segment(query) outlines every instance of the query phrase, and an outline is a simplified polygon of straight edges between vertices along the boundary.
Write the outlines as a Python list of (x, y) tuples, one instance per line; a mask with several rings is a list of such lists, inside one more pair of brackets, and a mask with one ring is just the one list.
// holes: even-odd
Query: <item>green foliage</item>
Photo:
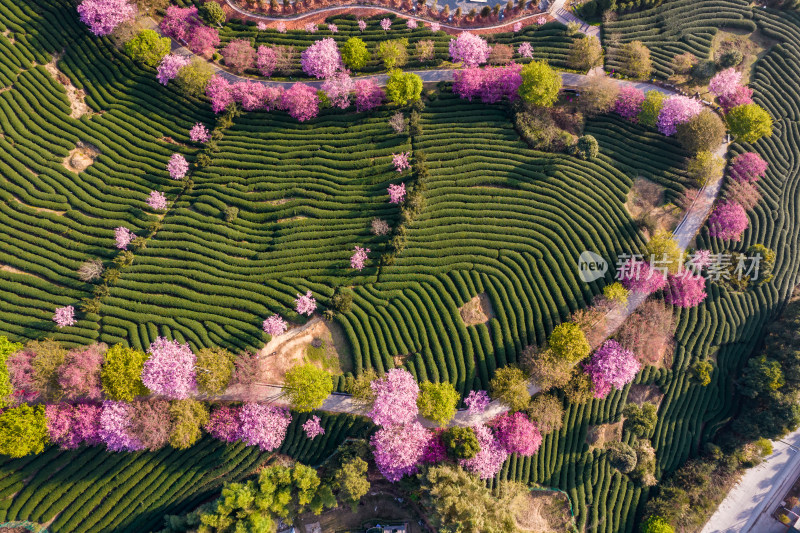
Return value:
[(226, 17), (225, 13), (220, 4), (213, 0), (208, 0), (200, 6), (199, 11), (201, 16), (208, 24), (212, 25), (221, 26), (223, 22), (225, 22)]
[(697, 185), (702, 186), (715, 182), (721, 177), (725, 162), (725, 160), (709, 151), (701, 151), (688, 161), (687, 166), (687, 170), (690, 177), (694, 180)]
[(563, 426), (564, 408), (562, 401), (559, 397), (549, 394), (538, 394), (533, 397), (527, 410), (530, 419), (536, 423), (538, 428), (542, 434), (560, 430)]
[(620, 282), (614, 282), (614, 283), (607, 285), (603, 288), (603, 296), (608, 300), (622, 306), (627, 304), (630, 291), (623, 286)]
[(647, 258), (653, 257), (654, 261), (658, 261), (659, 267), (663, 267), (667, 268), (669, 273), (674, 274), (678, 273), (682, 265), (683, 251), (676, 239), (671, 232), (664, 230), (658, 230), (651, 238), (647, 245)]
[(640, 41), (632, 41), (622, 45), (618, 51), (620, 62), (620, 69), (622, 73), (631, 78), (636, 79), (648, 79), (652, 70), (652, 62), (650, 56), (650, 50)]
[(49, 439), (47, 430), (44, 406), (40, 405), (34, 406), (24, 404), (17, 407), (7, 409), (0, 414), (0, 454), (17, 458), (32, 454), (37, 454), (42, 452)]
[(692, 367), (693, 375), (702, 386), (708, 386), (711, 382), (711, 373), (713, 370), (713, 364), (707, 359), (695, 361)]
[(186, 96), (195, 97), (199, 97), (205, 93), (206, 86), (211, 78), (214, 74), (214, 70), (208, 62), (198, 57), (194, 57), (189, 64), (180, 69), (175, 80), (178, 87)]
[(353, 300), (353, 296), (352, 292), (348, 291), (341, 291), (337, 290), (331, 300), (331, 306), (334, 311), (341, 314), (349, 312), (351, 308)]
[(528, 405), (531, 398), (528, 388), (528, 380), (526, 375), (520, 368), (513, 366), (507, 366), (496, 370), (495, 374), (490, 383), (490, 393), (493, 398), (500, 401), (509, 407), (511, 411), (520, 411), (525, 409)]
[(168, 37), (160, 37), (156, 31), (149, 29), (143, 29), (136, 36), (126, 42), (124, 45), (125, 52), (133, 59), (151, 67), (155, 67), (159, 64), (163, 57), (170, 53), (171, 41)]
[(26, 348), (36, 354), (32, 362), (33, 375), (32, 377), (33, 385), (36, 391), (49, 401), (58, 401), (61, 397), (60, 387), (58, 381), (58, 369), (63, 363), (68, 351), (57, 342), (51, 339), (46, 339), (42, 341), (32, 341), (27, 344)]
[(659, 91), (651, 90), (646, 92), (645, 99), (642, 104), (640, 111), (637, 117), (639, 123), (645, 126), (651, 127), (655, 127), (658, 119), (659, 114), (663, 105), (663, 101), (666, 99), (666, 95)]
[(720, 70), (723, 70), (729, 68), (734, 67), (738, 65), (742, 62), (744, 58), (742, 52), (736, 49), (732, 49), (725, 52), (721, 54), (717, 62)]
[(377, 373), (373, 369), (369, 369), (360, 374), (357, 378), (349, 378), (345, 387), (346, 392), (350, 394), (353, 401), (365, 406), (371, 406), (375, 399), (375, 395), (370, 386), (371, 382), (375, 381), (378, 377)]
[(286, 373), (284, 383), (287, 390), (286, 394), (293, 409), (299, 412), (308, 412), (321, 406), (323, 402), (333, 391), (333, 381), (330, 373), (312, 364), (307, 363), (293, 367)]
[(179, 449), (186, 449), (194, 445), (202, 435), (202, 426), (208, 422), (209, 418), (209, 413), (207, 405), (203, 402), (191, 399), (173, 401), (170, 406), (170, 412), (172, 429), (169, 438), (169, 442), (172, 447)]
[(447, 382), (437, 383), (425, 382), (420, 385), (420, 394), (417, 399), (417, 404), (421, 415), (435, 422), (441, 426), (446, 425), (455, 415), (457, 406), (460, 396), (451, 383)]
[(352, 511), (355, 512), (361, 498), (369, 492), (371, 485), (367, 477), (368, 463), (359, 457), (353, 457), (343, 461), (340, 467), (335, 471), (334, 476), (335, 484), (339, 492), (337, 493), (343, 502), (351, 506)]
[(641, 533), (674, 533), (674, 530), (663, 518), (656, 516), (651, 516), (642, 524)]
[(149, 392), (141, 381), (140, 377), (144, 363), (148, 357), (146, 353), (126, 347), (121, 344), (117, 344), (108, 349), (105, 354), (101, 374), (101, 380), (104, 394), (108, 399), (131, 402), (136, 396), (145, 395)]
[(258, 479), (259, 492), (256, 496), (256, 506), (273, 514), (289, 524), (293, 523), (294, 519), (307, 510), (319, 515), (325, 508), (332, 508), (337, 506), (330, 485), (322, 484), (315, 469), (299, 463), (291, 467), (275, 465), (262, 470)]
[(725, 133), (725, 125), (718, 115), (709, 109), (703, 109), (699, 114), (694, 116), (688, 122), (677, 124), (677, 139), (686, 150), (692, 153), (714, 150), (719, 146)]
[(622, 442), (612, 441), (606, 445), (609, 463), (622, 473), (629, 473), (636, 467), (637, 461), (637, 455), (635, 450), (630, 446)]
[(400, 105), (406, 105), (418, 101), (420, 98), (423, 87), (422, 79), (417, 75), (412, 73), (404, 73), (397, 69), (390, 71), (386, 87), (386, 93), (389, 100), (394, 103)]
[(625, 417), (624, 427), (640, 438), (647, 438), (653, 431), (657, 422), (657, 409), (655, 405), (646, 401), (641, 408), (637, 405), (632, 403), (625, 406), (622, 413)]
[(225, 216), (225, 220), (227, 223), (231, 223), (235, 221), (238, 215), (239, 211), (238, 207), (232, 206), (226, 207), (224, 212)]
[(522, 78), (522, 82), (519, 89), (519, 94), (523, 101), (535, 106), (546, 107), (552, 106), (556, 101), (560, 90), (562, 86), (561, 76), (544, 61), (533, 61), (523, 66), (520, 72)]
[(442, 433), (442, 439), (446, 448), (448, 456), (455, 460), (473, 458), (480, 450), (480, 445), (473, 428), (469, 427), (454, 426), (447, 429)]
[(773, 120), (769, 113), (759, 105), (752, 103), (735, 107), (728, 112), (726, 116), (726, 121), (730, 131), (738, 141), (750, 143), (754, 143), (763, 137), (770, 137), (772, 134)]
[(556, 358), (571, 362), (577, 362), (589, 356), (591, 348), (582, 329), (576, 324), (572, 322), (565, 322), (555, 327), (548, 339), (548, 346)]
[(202, 514), (200, 518), (201, 523), (197, 533), (231, 533), (236, 532), (259, 533), (274, 533), (277, 528), (275, 521), (269, 514), (256, 507), (257, 488), (252, 480), (245, 483), (230, 483), (225, 486), (219, 499), (214, 504), (213, 509)]
[(599, 153), (599, 145), (595, 137), (591, 135), (584, 135), (579, 137), (577, 143), (572, 147), (571, 154), (584, 160), (592, 160), (596, 158)]
[(589, 36), (583, 38), (575, 39), (570, 46), (568, 59), (568, 63), (571, 68), (578, 70), (589, 70), (596, 66), (602, 64), (603, 50), (598, 38), (594, 36)]
[(769, 396), (772, 392), (776, 391), (785, 385), (785, 380), (782, 368), (780, 362), (763, 354), (759, 357), (755, 357), (748, 360), (747, 367), (743, 370), (739, 389), (741, 393), (752, 398), (762, 394)]
[(408, 40), (404, 38), (400, 39), (381, 41), (378, 46), (377, 54), (383, 62), (385, 68), (389, 70), (402, 67), (406, 64), (408, 57), (407, 52)]
[(7, 367), (5, 362), (9, 356), (23, 348), (22, 344), (9, 341), (6, 336), (0, 336), (0, 409), (8, 406), (13, 391)]
[(233, 374), (235, 356), (230, 352), (223, 348), (205, 348), (196, 353), (196, 378), (199, 391), (204, 394), (215, 395), (220, 394), (225, 391)]
[(343, 61), (348, 68), (355, 71), (362, 70), (370, 59), (370, 54), (366, 45), (362, 39), (358, 37), (350, 37), (341, 47), (341, 53)]

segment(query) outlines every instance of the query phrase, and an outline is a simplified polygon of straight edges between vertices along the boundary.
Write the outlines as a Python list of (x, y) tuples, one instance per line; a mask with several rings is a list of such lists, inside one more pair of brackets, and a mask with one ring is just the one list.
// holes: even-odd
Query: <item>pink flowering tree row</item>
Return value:
[(496, 103), (505, 98), (512, 102), (518, 98), (518, 90), (522, 82), (520, 73), (522, 66), (512, 63), (511, 65), (500, 67), (492, 67), (478, 68), (474, 67), (456, 71), (454, 75), (453, 92), (463, 99), (471, 100), (478, 97), (484, 103)]

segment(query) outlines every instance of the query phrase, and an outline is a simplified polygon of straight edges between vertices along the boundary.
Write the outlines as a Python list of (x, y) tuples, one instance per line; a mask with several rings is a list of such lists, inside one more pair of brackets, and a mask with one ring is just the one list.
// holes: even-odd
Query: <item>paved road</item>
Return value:
[(582, 20), (564, 8), (567, 0), (555, 0), (548, 9), (549, 13), (560, 22), (566, 25), (574, 22), (580, 25), (580, 32), (588, 36), (594, 36), (600, 38), (600, 26), (592, 26)]
[(800, 428), (779, 441), (773, 441), (773, 454), (758, 466), (747, 470), (735, 487), (731, 490), (704, 527), (701, 533), (784, 533), (788, 528), (771, 517), (771, 513), (780, 504), (788, 490), (800, 475)]

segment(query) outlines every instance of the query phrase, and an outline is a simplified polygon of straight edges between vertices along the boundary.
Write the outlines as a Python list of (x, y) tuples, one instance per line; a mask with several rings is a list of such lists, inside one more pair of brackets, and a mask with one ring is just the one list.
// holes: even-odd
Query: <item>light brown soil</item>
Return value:
[(462, 306), (459, 310), (461, 318), (467, 326), (479, 324), (485, 324), (495, 317), (490, 298), (486, 292), (482, 292), (474, 297)]
[(181, 143), (168, 136), (163, 136), (158, 139), (161, 141), (170, 144), (184, 147), (188, 146), (184, 143)]
[(663, 399), (665, 395), (657, 385), (632, 385), (627, 398), (629, 402), (635, 403), (641, 407), (645, 402), (652, 403), (658, 407)]
[[(260, 373), (257, 382), (271, 384), (282, 384), (286, 373), (290, 368), (305, 362), (310, 362), (335, 374), (352, 371), (352, 358), (347, 340), (340, 326), (334, 322), (325, 321), (317, 316), (303, 326), (292, 328), (282, 335), (272, 338), (258, 353), (260, 364)], [(312, 344), (316, 338), (316, 344), (322, 344), (315, 350)]]
[(282, 205), (290, 201), (288, 198), (283, 198), (282, 199), (274, 200), (270, 200), (266, 202), (269, 204), (275, 206)]
[(542, 533), (561, 533), (569, 530), (570, 518), (568, 504), (565, 497), (560, 493), (552, 491), (532, 491), (528, 493), (521, 493), (512, 503), (512, 509), (517, 527), (523, 531)]
[(677, 226), (681, 215), (681, 209), (673, 204), (664, 204), (664, 188), (657, 184), (646, 179), (639, 177), (635, 181), (628, 195), (626, 206), (632, 218), (636, 219), (645, 214), (653, 218), (658, 228), (671, 231)]
[(59, 54), (54, 53), (52, 61), (44, 65), (46, 69), (53, 77), (57, 81), (65, 88), (67, 96), (70, 102), (72, 110), (70, 116), (73, 118), (79, 118), (85, 114), (92, 113), (91, 109), (85, 102), (85, 92), (75, 87), (72, 83), (70, 79), (57, 68), (57, 63), (63, 54), (63, 52)]
[(64, 159), (63, 164), (68, 170), (78, 173), (81, 172), (90, 166), (101, 153), (98, 148), (90, 144), (80, 141), (76, 144), (76, 148), (70, 151), (68, 156)]
[(278, 223), (282, 223), (295, 221), (305, 219), (309, 217), (303, 216), (292, 216), (294, 217), (290, 217), (279, 219), (277, 221)]
[(32, 206), (23, 202), (14, 196), (11, 197), (20, 204), (25, 206), (33, 210), (41, 212), (45, 212), (52, 213), (58, 215), (62, 215), (67, 211), (58, 211), (40, 207)]
[(607, 443), (615, 441), (621, 441), (622, 437), (622, 433), (623, 421), (614, 423), (602, 424), (594, 426), (589, 426), (587, 430), (587, 437), (586, 439), (591, 448), (601, 448)]

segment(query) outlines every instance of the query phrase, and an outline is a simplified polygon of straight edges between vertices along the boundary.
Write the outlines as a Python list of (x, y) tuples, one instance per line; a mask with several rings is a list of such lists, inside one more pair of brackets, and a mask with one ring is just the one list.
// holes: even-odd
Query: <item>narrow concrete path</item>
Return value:
[(556, 0), (549, 6), (548, 11), (555, 19), (564, 24), (576, 23), (580, 25), (579, 31), (585, 35), (600, 38), (600, 27), (590, 25), (565, 9), (566, 0)]

